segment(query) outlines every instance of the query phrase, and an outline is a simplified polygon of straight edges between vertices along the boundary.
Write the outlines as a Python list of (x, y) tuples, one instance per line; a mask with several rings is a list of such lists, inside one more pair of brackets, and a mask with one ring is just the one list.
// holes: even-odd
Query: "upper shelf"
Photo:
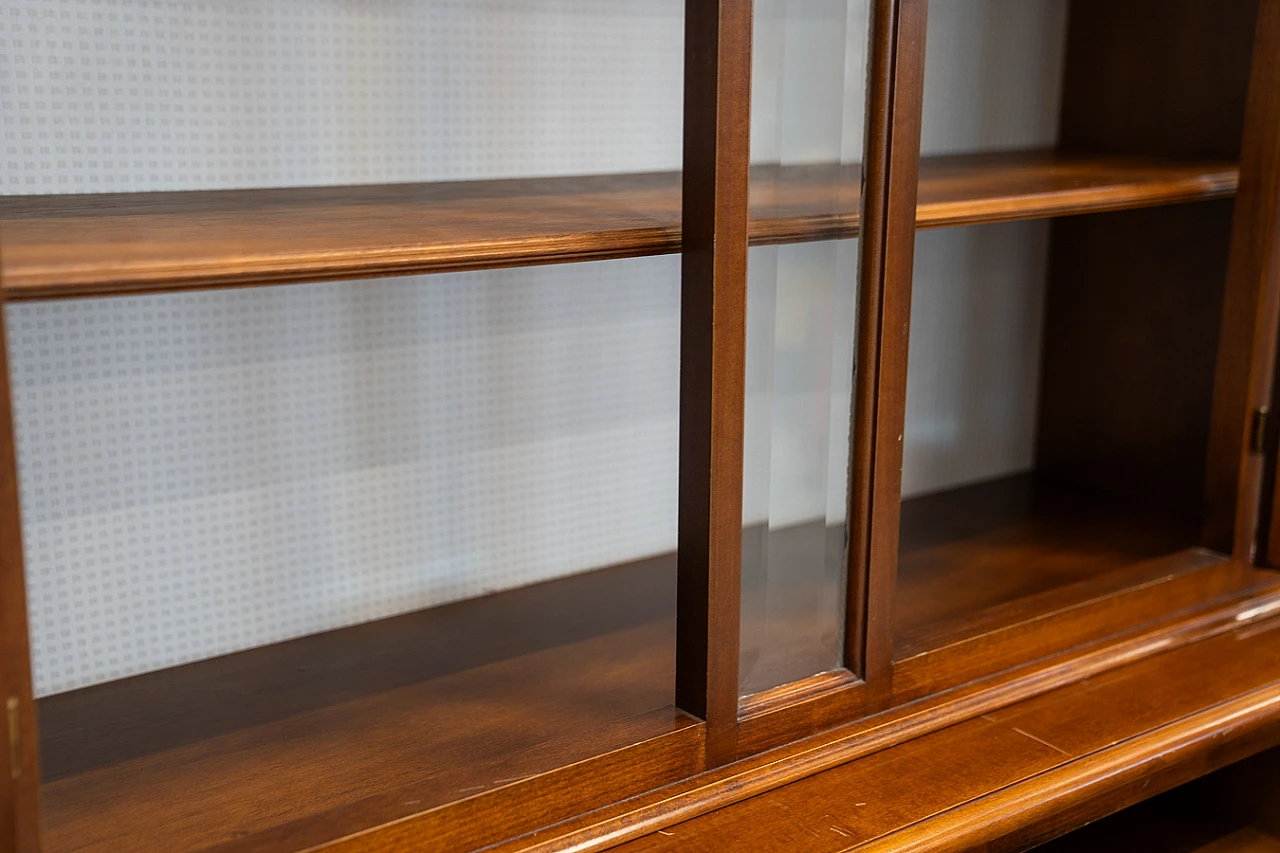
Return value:
[[(395, 185), (126, 194), (17, 196), (0, 199), (0, 282), (8, 299), (37, 299), (464, 270), (630, 257), (674, 252), (680, 249), (680, 173), (660, 173)], [(1236, 165), (1067, 156), (1038, 151), (927, 158), (921, 164), (917, 221), (921, 228), (984, 223), (1167, 204), (1233, 195), (1239, 178)], [(858, 235), (860, 166), (831, 165), (755, 168), (752, 179), (750, 240), (757, 245), (847, 238)]]

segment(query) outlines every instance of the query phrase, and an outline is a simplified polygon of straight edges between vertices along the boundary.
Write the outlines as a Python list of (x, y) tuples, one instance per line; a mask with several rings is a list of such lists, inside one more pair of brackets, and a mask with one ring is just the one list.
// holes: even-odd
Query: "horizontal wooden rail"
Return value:
[[(692, 849), (771, 851), (917, 850), (944, 853), (974, 849), (1021, 850), (1280, 741), (1280, 686), (1273, 667), (1280, 657), (1280, 621), (1257, 616), (1258, 606), (1245, 604), (1135, 639), (1124, 646), (1073, 660), (997, 689), (968, 689), (948, 699), (891, 713), (882, 725), (873, 717), (567, 822), (550, 830), (490, 848), (493, 852), (592, 853), (614, 849), (628, 853)], [(1012, 803), (1033, 805), (1009, 819)], [(337, 850), (363, 850), (356, 843), (336, 846)]]
[[(95, 195), (16, 196), (0, 199), (0, 284), (9, 300), (90, 296), (495, 268), (664, 254), (680, 250), (680, 174), (658, 173), (394, 185)], [(929, 158), (922, 162), (917, 222), (922, 227), (965, 225), (1170, 204), (1233, 195), (1239, 172), (1233, 164), (1064, 156), (1046, 150)], [(753, 246), (855, 237), (859, 230), (860, 166), (821, 164), (753, 169), (750, 239)]]
[[(664, 254), (680, 250), (680, 173), (666, 172), (377, 186), (51, 196), (11, 196), (0, 201), (0, 281), (9, 300), (131, 293), (497, 268)], [(922, 163), (917, 221), (922, 229), (1169, 204), (1234, 195), (1238, 170), (1231, 164), (1067, 157), (1042, 150), (929, 158)], [(763, 245), (858, 237), (860, 166), (821, 164), (753, 170), (750, 243)]]

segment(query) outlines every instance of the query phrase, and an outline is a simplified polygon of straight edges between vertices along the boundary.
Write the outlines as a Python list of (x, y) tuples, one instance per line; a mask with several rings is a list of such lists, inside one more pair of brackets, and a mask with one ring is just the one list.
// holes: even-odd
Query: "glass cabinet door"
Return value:
[[(1243, 110), (1253, 12), (1241, 5), (1219, 18), (1215, 4), (1186, 4), (1173, 25), (1157, 4), (1018, 0), (931, 0), (928, 11), (917, 222), (911, 285), (899, 539), (894, 607), (894, 696), (903, 701), (1120, 632), (1210, 600), (1241, 583), (1206, 523), (1221, 511), (1205, 484), (1225, 481), (1233, 503), (1240, 451), (1215, 460), (1209, 452), (1216, 363), (1233, 341), (1219, 338), (1232, 216), (1231, 201)], [(1213, 85), (1198, 78), (1212, 68)]]
[(751, 144), (751, 235), (748, 274), (740, 692), (748, 696), (844, 666), (846, 549), (858, 264), (857, 219), (859, 212), (869, 6), (866, 0), (765, 0), (755, 3)]
[[(446, 2), (138, 4), (69, 0), (50, 21), (44, 2), (18, 2), (0, 18), (0, 39), (30, 38), (27, 50), (0, 55), (0, 78), (57, 77), (44, 99), (21, 99), (14, 119), (46, 154), (0, 158), (0, 245), (21, 492), (26, 584), (41, 763), (44, 850), (184, 850), (230, 845), (300, 849), (413, 815), (440, 847), (475, 849), (534, 828), (550, 816), (531, 806), (546, 785), (593, 779), (556, 820), (689, 775), (700, 761), (700, 722), (674, 707), (680, 320), (680, 200), (684, 3), (613, 0)], [(468, 819), (431, 810), (467, 799)]]

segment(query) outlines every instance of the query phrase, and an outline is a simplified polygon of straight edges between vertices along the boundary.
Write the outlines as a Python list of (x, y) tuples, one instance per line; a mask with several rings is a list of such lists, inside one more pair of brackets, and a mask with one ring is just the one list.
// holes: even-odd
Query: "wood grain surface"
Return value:
[[(618, 258), (680, 251), (681, 175), (660, 173), (394, 185), (191, 192), (0, 197), (0, 282), (11, 300), (382, 276)], [(1230, 163), (1058, 156), (1048, 151), (942, 157), (922, 162), (917, 220), (924, 228), (1176, 203), (1233, 194), (1238, 172)], [(752, 173), (750, 241), (756, 245), (854, 237), (859, 232), (860, 168), (857, 164), (759, 168)]]
[[(1199, 529), (1195, 520), (1024, 473), (903, 501), (895, 624), (900, 652), (927, 650), (944, 638), (979, 633), (994, 626), (982, 615), (993, 608), (1074, 584), (1150, 559), (1195, 546)], [(1005, 615), (1017, 622), (1030, 614), (1023, 612)]]
[(1267, 583), (1267, 576), (1231, 561), (1229, 556), (1198, 547), (1199, 519), (1134, 500), (1090, 490), (1042, 476), (1020, 475), (904, 501), (896, 606), (893, 700), (904, 703), (1046, 655), (1060, 653)]
[(840, 851), (913, 851), (1021, 850), (1075, 827), (1057, 821), (1066, 812), (1082, 824), (1280, 742), (1280, 622), (1274, 620), (1216, 636), (1070, 685), (833, 768), (648, 835), (616, 848), (620, 851), (775, 851), (836, 853)]
[(1253, 765), (1261, 759), (1274, 759), (1274, 749), (1142, 802), (1036, 848), (1039, 853), (1119, 853), (1140, 850), (1150, 853), (1280, 853), (1280, 841), (1263, 826), (1253, 825), (1259, 815), (1249, 814), (1249, 800), (1262, 800), (1269, 811), (1280, 816), (1277, 785), (1280, 780), (1273, 772), (1269, 779), (1250, 781), (1263, 783), (1252, 791), (1238, 791), (1233, 786), (1241, 768)]
[(846, 642), (847, 653), (861, 652), (862, 660), (852, 662), (866, 681), (865, 709), (881, 709), (890, 704), (893, 639), (893, 607), (906, 393), (906, 371), (916, 224), (920, 209), (920, 147), (928, 0), (890, 0), (873, 4), (872, 35), (875, 52), (868, 100), (867, 143), (881, 152), (878, 191), (869, 193), (865, 207), (869, 223), (861, 248), (858, 286), (860, 291), (856, 401), (850, 447), (852, 468), (847, 633), (860, 631), (862, 636)]
[[(690, 720), (672, 711), (675, 555), (664, 556), (140, 676), (40, 700), (40, 713), (49, 849), (217, 849), (222, 845), (304, 847), (410, 815), (420, 831), (462, 843), (488, 843), (607, 804), (621, 795), (687, 776), (698, 770), (702, 743)], [(813, 537), (813, 525), (774, 531), (778, 554), (802, 553)], [(803, 613), (779, 613), (780, 631), (809, 632)], [(763, 718), (754, 718), (749, 749), (760, 749)], [(823, 686), (848, 685), (848, 674), (832, 673)], [(1019, 482), (994, 491), (1025, 492)], [(1063, 580), (1051, 571), (1043, 584)]]
[(1277, 378), (1275, 364), (1277, 341), (1280, 336), (1280, 203), (1280, 2), (1264, 0), (1258, 4), (1258, 23), (1240, 163), (1245, 182), (1236, 206), (1227, 271), (1210, 432), (1209, 467), (1205, 490), (1207, 542), (1231, 542), (1239, 559), (1251, 559), (1261, 543), (1263, 562), (1280, 567), (1280, 501), (1274, 500), (1276, 451), (1274, 430), (1264, 454), (1250, 453), (1251, 412), (1267, 407), (1274, 409)]
[(46, 811), (45, 850), (197, 850), (235, 843), (294, 850), (456, 801), (464, 801), (466, 820), (456, 814), (437, 831), (460, 847), (489, 843), (691, 774), (701, 761), (700, 724), (673, 709), (675, 560), (665, 556), (131, 678), (39, 700)]
[[(626, 841), (648, 835), (775, 790), (790, 783), (960, 723), (1075, 684), (1083, 684), (1106, 673), (1228, 633), (1244, 638), (1280, 605), (1280, 589), (1273, 585), (1269, 593), (1238, 598), (1166, 624), (1141, 629), (1116, 641), (1025, 665), (1017, 670), (965, 686), (931, 698), (851, 722), (838, 723), (803, 740), (795, 740), (793, 730), (789, 741), (740, 762), (565, 822), (559, 826), (496, 846), (492, 853), (562, 853), (597, 853)], [(403, 832), (386, 835), (392, 851), (412, 850), (411, 840), (422, 837), (406, 825)]]
[(752, 0), (690, 0), (686, 3), (683, 206), (683, 251), (681, 269), (679, 451), (675, 705), (706, 722), (706, 763), (712, 766), (732, 761), (736, 754), (741, 593), (743, 481), (752, 17)]
[[(1086, 477), (1144, 482), (1190, 503), (1205, 502), (1203, 545), (1228, 553), (1238, 522), (1249, 528), (1247, 544), (1237, 535), (1235, 557), (1248, 560), (1257, 506), (1236, 517), (1237, 491), (1258, 491), (1256, 461), (1250, 483), (1240, 482), (1252, 378), (1271, 356), (1255, 363), (1255, 324), (1277, 313), (1259, 301), (1271, 284), (1262, 280), (1274, 228), (1277, 122), (1277, 31), (1275, 22), (1261, 19), (1257, 0), (1216, 3), (1203, 0), (1075, 0), (1070, 9), (1060, 122), (1060, 149), (1077, 155), (1118, 154), (1239, 160), (1242, 192), (1234, 216), (1227, 205), (1150, 218), (1133, 228), (1103, 218), (1094, 224), (1054, 223), (1045, 365), (1047, 430), (1040, 448)], [(1082, 336), (1077, 333), (1083, 310), (1090, 311), (1097, 334)], [(1096, 431), (1098, 446), (1090, 450), (1073, 437)], [(1203, 400), (1212, 394), (1212, 420), (1205, 424)], [(1226, 240), (1232, 244), (1230, 266), (1224, 261)], [(1051, 373), (1067, 380), (1060, 389)]]

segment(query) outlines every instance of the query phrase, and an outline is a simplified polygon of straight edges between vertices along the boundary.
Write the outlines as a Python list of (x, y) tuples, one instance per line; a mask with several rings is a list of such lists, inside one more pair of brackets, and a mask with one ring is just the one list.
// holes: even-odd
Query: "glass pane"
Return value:
[[(1042, 590), (1035, 574), (1003, 571), (1004, 565), (1034, 555), (1039, 533), (1031, 501), (1043, 319), (1048, 263), (1050, 222), (1043, 220), (917, 232), (916, 238), (904, 446), (900, 551), (895, 619), (898, 644), (905, 649), (914, 634), (955, 624), (989, 606)], [(929, 6), (922, 136), (924, 165), (935, 157), (1029, 149), (1052, 149), (1057, 140), (1067, 17), (1066, 0), (938, 0)], [(973, 160), (975, 170), (995, 160)], [(1069, 558), (1059, 565), (1070, 575)]]
[[(670, 732), (679, 715), (673, 708), (679, 260), (672, 256), (559, 267), (13, 306), (9, 313), (42, 762), (47, 849), (200, 849), (218, 839), (300, 837), (318, 843), (335, 830), (353, 831)], [(65, 354), (77, 340), (81, 369)]]
[[(590, 785), (604, 801), (670, 781), (684, 763), (658, 760), (662, 737), (697, 723), (673, 707), (681, 258), (664, 255), (590, 263), (8, 305), (6, 316), (17, 424), (33, 660), (42, 741), (45, 850), (299, 849), (468, 797), (469, 820), (451, 819), (445, 848), (476, 849), (558, 817), (501, 805), (501, 797), (546, 772), (628, 749), (647, 770)], [(464, 180), (458, 232), (494, 237), (519, 216), (501, 201), (523, 192), (600, 227), (653, 212), (679, 224), (684, 3), (616, 0), (313, 3), (307, 0), (161, 5), (68, 0), (50, 23), (42, 2), (24, 0), (0, 21), (0, 40), (22, 34), (29, 50), (0, 52), (0, 78), (56, 77), (45, 97), (13, 105), (35, 153), (0, 161), (0, 184), (9, 195), (57, 194), (106, 218), (122, 192), (168, 191), (134, 202), (167, 210), (213, 203), (212, 230), (186, 234), (192, 252), (249, 215), (290, 218), (295, 198), (354, 200), (333, 233), (348, 243), (379, 230), (383, 195), (417, 216), (450, 195), (434, 184)], [(164, 235), (116, 220), (119, 255), (149, 252)], [(251, 238), (293, 249), (267, 222)]]
[[(752, 247), (749, 257), (744, 480), (743, 597), (739, 691), (749, 695), (841, 666), (844, 622), (845, 550), (856, 299), (857, 241), (823, 239), (801, 226), (790, 245)], [(857, 213), (863, 124), (868, 4), (859, 0), (768, 0), (757, 3), (753, 69), (752, 186), (753, 219), (773, 230), (797, 212), (848, 219)]]
[[(1203, 411), (1182, 422), (1162, 406), (1133, 418), (1128, 399), (1145, 408), (1159, 388), (1177, 388), (1178, 406), (1213, 374), (1212, 344), (1187, 362), (1179, 341), (1210, 338), (1216, 331), (1190, 335), (1176, 325), (1197, 314), (1215, 331), (1217, 306), (1201, 287), (1193, 304), (1166, 272), (1196, 269), (1204, 246), (1160, 230), (1161, 210), (923, 230), (916, 236), (904, 440), (901, 519), (895, 609), (895, 656), (901, 661), (979, 635), (986, 635), (1179, 570), (1150, 560), (1196, 544), (1198, 519), (1126, 495), (1126, 491), (1166, 491), (1115, 466), (1118, 458), (1148, 459), (1152, 434), (1141, 425), (1159, 421), (1159, 453), (1179, 461), (1203, 458), (1194, 433), (1208, 421)], [(1056, 153), (1062, 104), (1068, 27), (1068, 0), (934, 0), (929, 9), (923, 112), (921, 183), (958, 186), (980, 186), (1004, 169), (1032, 188), (1055, 174), (1054, 157), (1074, 157), (1079, 171), (1100, 153), (1097, 141), (1082, 150)], [(1110, 484), (1094, 476), (1100, 467), (1118, 475)], [(1064, 441), (1077, 452), (1054, 459)], [(1129, 67), (1121, 51), (1111, 67)], [(1221, 272), (1190, 273), (1199, 282)], [(1202, 493), (1197, 484), (1190, 491), (1197, 507)]]

